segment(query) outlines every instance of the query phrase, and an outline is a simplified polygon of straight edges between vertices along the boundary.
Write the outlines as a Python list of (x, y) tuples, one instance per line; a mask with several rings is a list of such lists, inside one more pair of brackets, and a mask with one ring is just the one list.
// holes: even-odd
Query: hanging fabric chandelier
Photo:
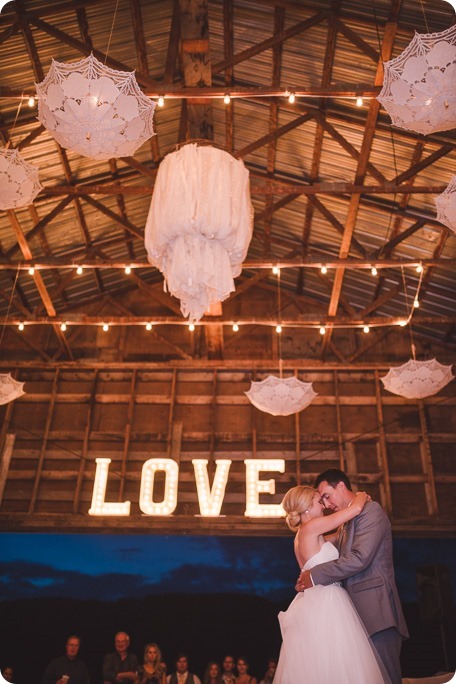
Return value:
[(443, 32), (422, 34), (416, 33), (407, 48), (396, 58), (384, 63), (385, 70), (383, 87), (378, 98), (391, 117), (393, 125), (422, 134), (450, 130), (456, 127), (456, 24)]
[(250, 198), (249, 173), (241, 160), (237, 160), (230, 154), (213, 146), (190, 143), (167, 155), (160, 165), (156, 178), (153, 195), (145, 228), (145, 245), (150, 263), (163, 273), (167, 290), (181, 301), (181, 312), (192, 321), (199, 321), (212, 304), (225, 300), (234, 290), (234, 278), (239, 275), (251, 239), (253, 227), (253, 210)]
[(454, 232), (456, 233), (456, 174), (451, 179), (449, 184), (443, 193), (434, 198), (437, 209), (437, 220), (448, 227)]
[(418, 361), (412, 358), (406, 363), (400, 366), (391, 368), (385, 377), (381, 378), (385, 389), (395, 394), (411, 399), (422, 399), (436, 394), (453, 379), (452, 369), (451, 365), (446, 366), (441, 364), (435, 359), (424, 361)]
[(301, 381), (294, 376), (287, 378), (278, 377), (270, 375), (265, 379), (261, 381), (252, 381), (250, 390), (245, 393), (253, 405), (260, 410), (276, 416), (287, 416), (301, 411), (309, 405), (318, 394), (313, 391), (312, 383), (308, 383)]
[(4, 149), (0, 151), (0, 210), (7, 210), (14, 209), (30, 205), (42, 188), (38, 178), (38, 171), (37, 167), (25, 161), (17, 150)]
[(38, 118), (60, 145), (89, 158), (99, 160), (105, 160), (116, 157), (131, 156), (148, 139), (153, 135), (153, 115), (156, 104), (142, 93), (137, 83), (134, 72), (126, 72), (110, 69), (99, 61), (91, 54), (87, 58), (70, 64), (60, 63), (54, 60), (46, 77), (41, 83), (36, 84), (38, 99)]
[(24, 395), (26, 393), (23, 390), (24, 383), (15, 380), (10, 373), (8, 374), (0, 374), (0, 405), (6, 404)]

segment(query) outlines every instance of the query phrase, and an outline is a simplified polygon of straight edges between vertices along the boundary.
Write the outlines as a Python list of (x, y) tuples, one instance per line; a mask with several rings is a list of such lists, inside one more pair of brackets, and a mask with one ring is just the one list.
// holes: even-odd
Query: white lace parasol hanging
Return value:
[(378, 98), (390, 115), (394, 125), (423, 134), (454, 129), (456, 124), (456, 24), (448, 29), (439, 33), (421, 34), (416, 33), (409, 45), (397, 58), (384, 63), (385, 72), (383, 87)]
[(451, 179), (449, 184), (443, 193), (434, 198), (437, 209), (437, 220), (444, 224), (456, 233), (456, 174)]
[(53, 60), (46, 78), (40, 83), (36, 84), (38, 99), (38, 118), (60, 145), (92, 159), (103, 160), (115, 157), (131, 156), (143, 143), (153, 135), (153, 114), (156, 104), (142, 93), (137, 83), (134, 72), (124, 72), (111, 69), (101, 63), (92, 55), (77, 62), (66, 64)]
[(23, 390), (24, 383), (17, 381), (9, 374), (0, 374), (0, 405), (6, 404), (24, 395), (26, 393)]
[(251, 239), (253, 226), (253, 210), (250, 198), (249, 173), (241, 160), (237, 160), (229, 153), (211, 146), (204, 146), (191, 143), (166, 156), (159, 167), (145, 229), (145, 245), (150, 263), (158, 268), (164, 275), (165, 285), (170, 293), (180, 299), (182, 313), (192, 321), (198, 321), (213, 303), (225, 300), (234, 290), (234, 277), (238, 276)]
[(452, 369), (451, 365), (446, 366), (441, 364), (435, 359), (424, 361), (418, 361), (411, 359), (406, 363), (397, 367), (391, 367), (387, 375), (381, 378), (385, 388), (392, 393), (411, 399), (421, 399), (436, 394), (453, 379)]
[(269, 376), (261, 381), (252, 381), (250, 390), (245, 393), (253, 405), (260, 410), (276, 416), (280, 415), (285, 416), (302, 411), (310, 404), (317, 395), (312, 388), (312, 383), (307, 383), (299, 380), (294, 376), (287, 378), (279, 378), (275, 376)]
[(30, 205), (42, 188), (38, 178), (38, 168), (24, 160), (17, 150), (12, 150), (4, 149), (0, 151), (0, 210), (8, 210)]

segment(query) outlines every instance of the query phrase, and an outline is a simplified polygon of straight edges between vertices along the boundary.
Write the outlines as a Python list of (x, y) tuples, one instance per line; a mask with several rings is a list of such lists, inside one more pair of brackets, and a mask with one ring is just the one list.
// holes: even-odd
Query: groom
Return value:
[[(392, 684), (401, 684), (400, 652), (402, 639), (407, 638), (408, 633), (395, 582), (392, 554), (392, 544), (391, 525), (384, 511), (377, 502), (369, 501), (360, 514), (339, 529), (335, 543), (340, 553), (339, 560), (326, 562), (300, 574), (296, 587), (296, 591), (302, 591), (318, 584), (326, 585), (343, 580), (343, 585), (349, 594), (390, 677)], [(336, 469), (329, 469), (320, 474), (315, 483), (324, 506), (334, 512), (350, 506), (354, 498), (349, 479), (343, 471)]]

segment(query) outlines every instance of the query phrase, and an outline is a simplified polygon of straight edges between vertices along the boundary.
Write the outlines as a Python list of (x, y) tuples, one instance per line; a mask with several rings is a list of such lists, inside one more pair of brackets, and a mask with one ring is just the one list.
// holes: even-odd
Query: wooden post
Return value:
[[(352, 476), (357, 474), (357, 464), (355, 444), (352, 442), (348, 442), (346, 445), (346, 458), (347, 464), (346, 471), (350, 479), (352, 479)], [(353, 489), (356, 492), (358, 489), (358, 485), (352, 483)]]
[(34, 481), (32, 492), (29, 504), (28, 513), (30, 514), (34, 512), (35, 505), (38, 493), (41, 475), (43, 467), (44, 458), (46, 451), (49, 434), (57, 395), (58, 381), (61, 369), (57, 368), (55, 373), (48, 412), (41, 446)]
[(124, 442), (122, 457), (118, 501), (121, 502), (124, 500), (124, 496), (127, 468), (128, 456), (131, 433), (134, 410), (136, 394), (135, 389), (137, 375), (137, 371), (135, 368), (132, 373), (130, 389), (130, 395), (127, 418), (125, 427)]
[(378, 450), (377, 452), (378, 456), (379, 466), (383, 476), (383, 482), (380, 483), (380, 492), (382, 500), (382, 504), (386, 511), (389, 517), (392, 515), (392, 503), (391, 488), (389, 474), (387, 449), (382, 406), (381, 399), (381, 395), (379, 375), (378, 371), (374, 371), (375, 379), (376, 401), (377, 416), (379, 433)]
[(73, 513), (78, 513), (80, 499), (84, 476), (88, 455), (88, 451), (93, 412), (94, 408), (95, 399), (98, 376), (98, 369), (95, 369), (93, 379), (85, 427), (81, 454), (78, 474), (77, 478), (75, 494), (73, 504)]
[(3, 450), (0, 459), (0, 507), (1, 507), (3, 496), (7, 478), (12, 455), (16, 435), (13, 433), (6, 434)]
[(341, 416), (340, 407), (339, 391), (338, 384), (338, 374), (336, 370), (334, 372), (335, 398), (336, 402), (336, 416), (337, 426), (338, 440), (339, 462), (339, 468), (344, 471), (345, 470), (344, 455), (342, 432)]
[(174, 367), (173, 372), (171, 389), (170, 404), (168, 422), (167, 450), (167, 457), (171, 458), (172, 442), (173, 422), (176, 397), (177, 373), (177, 369)]
[(418, 405), (422, 437), (422, 441), (420, 445), (421, 456), (423, 471), (427, 479), (425, 483), (425, 491), (428, 509), (429, 514), (437, 516), (439, 513), (435, 485), (431, 451), (423, 400), (419, 400)]
[(213, 372), (212, 395), (211, 400), (210, 423), (210, 435), (209, 456), (209, 460), (211, 464), (214, 460), (215, 446), (215, 435), (216, 413), (216, 404), (217, 382), (217, 371), (216, 368)]
[[(296, 480), (296, 485), (301, 485), (301, 470), (300, 466), (301, 448), (301, 443), (300, 422), (299, 418), (300, 416), (300, 412), (294, 414), (295, 440), (295, 446), (296, 460), (295, 464)], [(295, 377), (298, 377), (298, 372), (295, 368), (294, 373)]]

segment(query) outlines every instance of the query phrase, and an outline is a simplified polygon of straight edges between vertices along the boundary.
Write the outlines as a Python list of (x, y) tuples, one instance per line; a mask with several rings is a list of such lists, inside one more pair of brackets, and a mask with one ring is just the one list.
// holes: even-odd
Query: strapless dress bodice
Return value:
[(328, 561), (337, 560), (339, 557), (339, 553), (335, 546), (331, 542), (327, 541), (328, 542), (324, 542), (320, 550), (305, 563), (302, 570), (309, 570), (317, 565), (321, 564)]

